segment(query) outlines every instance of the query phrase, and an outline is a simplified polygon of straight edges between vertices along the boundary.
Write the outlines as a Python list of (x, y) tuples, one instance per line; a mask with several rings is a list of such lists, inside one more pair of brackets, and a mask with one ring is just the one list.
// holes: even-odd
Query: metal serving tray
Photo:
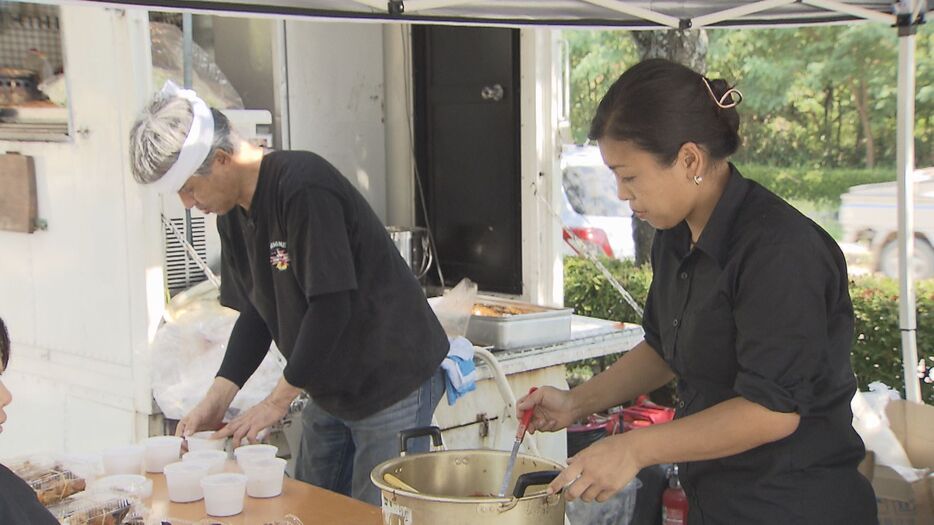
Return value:
[(478, 296), (474, 304), (516, 308), (528, 313), (515, 314), (503, 316), (472, 315), (468, 327), (466, 337), (474, 344), (480, 346), (491, 346), (497, 349), (509, 349), (558, 343), (570, 340), (572, 309), (546, 307), (523, 302), (487, 296)]

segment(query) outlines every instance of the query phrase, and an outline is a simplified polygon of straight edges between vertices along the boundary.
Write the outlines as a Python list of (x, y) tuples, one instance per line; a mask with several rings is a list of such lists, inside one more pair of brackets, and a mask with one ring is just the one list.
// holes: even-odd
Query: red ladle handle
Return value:
[[(523, 412), (517, 431), (516, 438), (518, 441), (522, 441), (529, 425), (534, 414), (534, 409), (529, 409)], [(537, 390), (537, 387), (532, 387), (527, 394), (531, 394)]]

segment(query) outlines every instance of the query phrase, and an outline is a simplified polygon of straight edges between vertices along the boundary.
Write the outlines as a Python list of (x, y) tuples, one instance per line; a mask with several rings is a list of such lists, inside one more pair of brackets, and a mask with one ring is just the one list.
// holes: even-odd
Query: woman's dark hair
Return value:
[[(606, 137), (621, 141), (631, 141), (641, 148), (655, 155), (659, 160), (668, 165), (674, 162), (682, 145), (691, 141), (701, 146), (715, 159), (724, 159), (735, 153), (739, 146), (739, 115), (734, 107), (723, 109), (716, 102), (705, 84), (705, 77), (685, 66), (663, 59), (650, 59), (639, 63), (626, 71), (613, 83), (601, 101), (592, 120), (589, 137), (592, 141)], [(710, 89), (719, 101), (731, 87), (724, 79), (709, 80)], [(732, 100), (727, 95), (724, 106)]]
[(8, 363), (10, 354), (10, 339), (5, 325), (1, 317), (0, 319), (0, 361), (5, 369)]

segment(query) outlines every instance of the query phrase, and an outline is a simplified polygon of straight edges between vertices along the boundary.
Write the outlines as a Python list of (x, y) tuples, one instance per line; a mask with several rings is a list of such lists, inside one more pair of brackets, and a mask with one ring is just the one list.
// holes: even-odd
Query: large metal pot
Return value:
[[(513, 492), (506, 498), (495, 497), (505, 473), (509, 452), (492, 450), (472, 450), (442, 451), (405, 455), (407, 440), (430, 434), (436, 447), (442, 446), (440, 430), (435, 426), (400, 432), (401, 457), (389, 460), (375, 467), (371, 473), (371, 480), (381, 490), (383, 525), (474, 525), (479, 523), (498, 525), (563, 525), (565, 521), (565, 501), (561, 493), (547, 496), (546, 487), (559, 473), (564, 466), (548, 459), (522, 454), (517, 457), (514, 476), (518, 476)], [(400, 488), (404, 484), (415, 490)], [(393, 480), (393, 476), (404, 483)]]
[(396, 247), (417, 278), (421, 279), (428, 271), (433, 261), (428, 232), (427, 228), (415, 227), (408, 227), (386, 226), (387, 230)]

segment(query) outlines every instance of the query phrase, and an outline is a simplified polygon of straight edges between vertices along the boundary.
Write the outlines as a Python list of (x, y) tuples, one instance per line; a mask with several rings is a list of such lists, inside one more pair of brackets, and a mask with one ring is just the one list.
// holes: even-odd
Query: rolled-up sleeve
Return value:
[(741, 396), (774, 411), (806, 415), (815, 402), (815, 388), (821, 377), (831, 343), (828, 334), (828, 306), (835, 294), (836, 280), (824, 247), (805, 239), (794, 242), (785, 242), (756, 247), (745, 261), (738, 279), (734, 309), (738, 371), (733, 389)]

